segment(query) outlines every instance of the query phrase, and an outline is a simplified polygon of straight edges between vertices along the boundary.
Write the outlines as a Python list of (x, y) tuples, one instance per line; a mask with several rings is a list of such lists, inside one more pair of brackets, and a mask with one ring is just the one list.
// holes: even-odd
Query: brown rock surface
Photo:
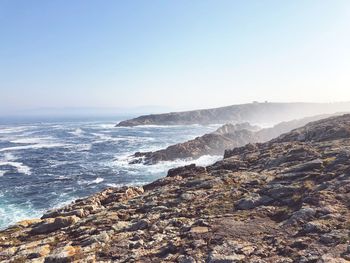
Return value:
[[(297, 263), (322, 262), (350, 262), (350, 114), (314, 122), (268, 142), (252, 144), (226, 151), (224, 159), (208, 167), (187, 166), (169, 171), (169, 175), (141, 188), (135, 187), (109, 188), (88, 198), (79, 200), (64, 208), (49, 212), (40, 220), (14, 226), (0, 232), (0, 259), (4, 262), (245, 262), (260, 263), (293, 262)], [(61, 227), (49, 232), (41, 233), (32, 231), (41, 225), (55, 223), (58, 217)]]
[(151, 152), (138, 152), (133, 155), (130, 164), (142, 163), (147, 165), (151, 165), (163, 161), (172, 161), (177, 159), (198, 158), (204, 155), (222, 155), (226, 149), (233, 148), (256, 142), (264, 142), (290, 131), (296, 128), (301, 127), (310, 122), (322, 119), (332, 115), (318, 115), (316, 116), (280, 123), (270, 128), (259, 129), (259, 126), (253, 126), (248, 123), (234, 124), (225, 124), (215, 131), (196, 138), (183, 143), (179, 143), (157, 151)]

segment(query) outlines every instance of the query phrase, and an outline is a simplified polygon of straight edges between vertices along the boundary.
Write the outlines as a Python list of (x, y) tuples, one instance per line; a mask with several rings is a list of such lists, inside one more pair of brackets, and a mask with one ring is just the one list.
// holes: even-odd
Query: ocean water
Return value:
[(117, 121), (96, 120), (82, 121), (35, 122), (11, 124), (0, 123), (0, 228), (4, 228), (18, 221), (23, 219), (40, 217), (45, 211), (69, 203), (78, 198), (84, 197), (111, 186), (140, 185), (153, 181), (158, 178), (165, 176), (168, 169), (190, 163), (205, 165), (212, 163), (221, 158), (221, 156), (204, 156), (196, 160), (180, 160), (173, 162), (164, 162), (151, 166), (139, 164), (129, 166), (130, 155), (137, 151), (147, 151), (160, 149), (172, 144), (188, 140), (208, 132), (214, 131), (219, 125), (159, 126), (143, 126), (127, 128), (114, 126)]

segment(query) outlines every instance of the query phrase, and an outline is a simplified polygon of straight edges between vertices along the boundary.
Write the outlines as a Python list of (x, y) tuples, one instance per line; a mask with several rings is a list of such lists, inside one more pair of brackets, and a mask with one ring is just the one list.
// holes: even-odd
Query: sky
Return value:
[(50, 108), (66, 109), (73, 108), (128, 108), (149, 106), (182, 109), (204, 108), (267, 100), (279, 102), (299, 101), (318, 102), (350, 101), (350, 0), (299, 0), (291, 1), (269, 0), (244, 1), (232, 0), (142, 0), (125, 1), (69, 0), (0, 0), (0, 115), (33, 109)]

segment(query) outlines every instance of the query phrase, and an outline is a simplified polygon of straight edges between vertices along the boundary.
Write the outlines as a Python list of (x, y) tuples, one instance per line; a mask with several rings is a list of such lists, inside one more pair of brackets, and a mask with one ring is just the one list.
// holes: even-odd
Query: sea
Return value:
[(93, 119), (60, 119), (15, 121), (5, 120), (0, 121), (0, 230), (10, 226), (21, 220), (40, 217), (45, 211), (63, 206), (79, 198), (85, 197), (109, 187), (140, 185), (146, 184), (167, 175), (167, 169), (192, 163), (200, 165), (208, 165), (222, 158), (222, 156), (204, 156), (195, 160), (188, 159), (171, 162), (162, 162), (155, 165), (129, 164), (130, 155), (138, 151), (152, 151), (164, 148), (172, 144), (185, 141), (215, 130), (220, 125), (198, 125), (115, 127), (120, 119), (104, 118)]

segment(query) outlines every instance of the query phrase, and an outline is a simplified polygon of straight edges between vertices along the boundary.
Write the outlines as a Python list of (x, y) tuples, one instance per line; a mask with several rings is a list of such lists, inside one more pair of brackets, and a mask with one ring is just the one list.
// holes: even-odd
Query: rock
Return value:
[(270, 184), (270, 185), (263, 189), (261, 192), (266, 195), (276, 200), (278, 200), (282, 199), (286, 197), (290, 197), (294, 195), (299, 189), (299, 187), (297, 186), (290, 185), (274, 184)]
[(273, 199), (267, 196), (261, 196), (258, 194), (256, 194), (252, 193), (254, 194), (249, 194), (248, 196), (241, 199), (236, 202), (236, 205), (237, 209), (246, 210), (252, 209), (258, 206), (262, 205), (266, 205), (272, 202), (273, 200)]
[(205, 173), (206, 171), (207, 170), (203, 167), (197, 166), (195, 164), (191, 164), (183, 167), (174, 168), (169, 170), (167, 176), (168, 177), (180, 176), (183, 177), (187, 178), (188, 177), (192, 177), (197, 174)]
[(0, 257), (5, 257), (10, 258), (17, 252), (18, 248), (14, 247), (8, 247), (10, 248), (2, 249), (0, 252)]
[(250, 125), (249, 123), (225, 124), (215, 131), (185, 142), (169, 146), (170, 147), (153, 152), (137, 152), (131, 156), (132, 160), (128, 164), (138, 164), (142, 163), (146, 165), (152, 165), (162, 161), (170, 161), (178, 159), (197, 158), (204, 155), (220, 155), (225, 152), (224, 158), (228, 158), (233, 155), (229, 149), (242, 146), (247, 144), (254, 145), (250, 143), (267, 141), (281, 134), (302, 126), (311, 121), (321, 119), (325, 115), (311, 117), (280, 123), (271, 128), (259, 129), (259, 127)]
[(177, 260), (178, 263), (196, 263), (196, 261), (193, 257), (184, 255), (180, 255)]
[(35, 224), (37, 224), (43, 221), (40, 219), (30, 219), (28, 220), (23, 220), (19, 222), (15, 225), (22, 227), (24, 227), (25, 228)]
[(314, 221), (313, 221), (305, 224), (302, 230), (303, 233), (325, 233), (329, 231), (329, 227), (322, 222)]
[(301, 223), (310, 221), (316, 214), (316, 209), (308, 207), (304, 207), (306, 208), (301, 208), (301, 209), (293, 213), (293, 214), (288, 220), (286, 223), (289, 224)]
[(293, 166), (284, 171), (284, 173), (295, 173), (308, 171), (317, 169), (321, 169), (323, 166), (323, 161), (319, 159), (314, 159), (314, 160), (304, 163)]
[(150, 226), (150, 222), (149, 221), (145, 219), (141, 219), (141, 220), (136, 222), (130, 226), (128, 230), (130, 231), (134, 231), (141, 230), (148, 228)]
[(180, 198), (187, 201), (193, 200), (195, 198), (195, 194), (191, 193), (183, 193)]
[(215, 252), (214, 252), (210, 254), (208, 259), (207, 262), (210, 263), (229, 263), (244, 262), (245, 256), (243, 255), (231, 254), (233, 255), (222, 255)]
[(131, 242), (129, 246), (130, 249), (138, 249), (144, 246), (144, 244), (143, 240), (139, 240), (135, 242)]
[(80, 247), (68, 246), (64, 246), (66, 247), (57, 248), (55, 251), (45, 258), (45, 263), (66, 263), (71, 262), (76, 258), (78, 257), (81, 251), (81, 249)]
[[(228, 150), (228, 157), (207, 167), (187, 166), (169, 171), (169, 175), (141, 188), (135, 187), (108, 188), (89, 197), (80, 199), (64, 207), (46, 213), (41, 220), (29, 220), (0, 231), (0, 262), (170, 262), (230, 262), (275, 263), (345, 262), (350, 259), (349, 239), (350, 161), (348, 151), (350, 147), (350, 137), (346, 137), (350, 122), (350, 114), (311, 123), (265, 143), (256, 143)], [(299, 172), (283, 173), (289, 169)]]
[(320, 238), (320, 242), (328, 246), (333, 246), (345, 241), (346, 240), (348, 240), (350, 232), (349, 234), (348, 230), (347, 232), (338, 230), (332, 230), (331, 232), (323, 234)]
[(125, 221), (118, 221), (116, 224), (112, 225), (112, 229), (116, 231), (121, 231), (127, 228), (130, 224), (129, 222)]
[(58, 217), (53, 220), (49, 220), (45, 222), (38, 225), (31, 230), (31, 233), (36, 234), (44, 234), (52, 232), (62, 228), (67, 227), (78, 222), (79, 220), (79, 218), (75, 216), (68, 216), (66, 217)]
[(196, 234), (200, 234), (207, 233), (209, 231), (208, 227), (198, 226), (191, 228), (190, 232)]
[(43, 257), (47, 256), (49, 254), (51, 250), (50, 251), (50, 246), (48, 245), (44, 245), (39, 247), (38, 247), (32, 250), (27, 257), (29, 259), (31, 259)]
[(159, 257), (163, 258), (169, 255), (170, 254), (174, 254), (176, 253), (178, 249), (173, 243), (174, 242), (168, 242), (168, 244), (160, 249), (160, 252), (158, 254)]

